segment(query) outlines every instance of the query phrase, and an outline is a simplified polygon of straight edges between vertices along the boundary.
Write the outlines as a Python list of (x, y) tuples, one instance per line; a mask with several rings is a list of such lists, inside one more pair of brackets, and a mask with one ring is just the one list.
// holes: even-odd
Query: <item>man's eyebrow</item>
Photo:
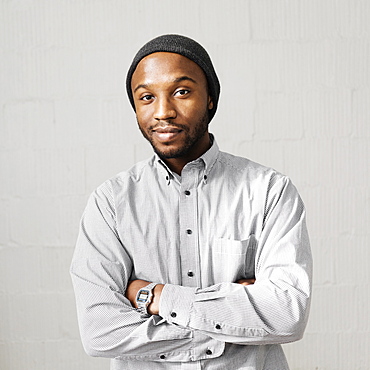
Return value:
[[(186, 76), (182, 76), (173, 80), (174, 83), (178, 83), (184, 81), (190, 81), (196, 84), (198, 83), (193, 79), (190, 77)], [(133, 93), (135, 93), (138, 89), (143, 88), (145, 89), (149, 87), (149, 84), (140, 84), (134, 89)]]
[(177, 78), (173, 81), (177, 83), (179, 82), (186, 81), (190, 81), (196, 84), (198, 83), (193, 79), (190, 77), (186, 76), (182, 76), (182, 77)]
[(148, 84), (140, 84), (134, 89), (133, 93), (135, 93), (138, 89), (143, 88), (145, 89), (148, 88)]

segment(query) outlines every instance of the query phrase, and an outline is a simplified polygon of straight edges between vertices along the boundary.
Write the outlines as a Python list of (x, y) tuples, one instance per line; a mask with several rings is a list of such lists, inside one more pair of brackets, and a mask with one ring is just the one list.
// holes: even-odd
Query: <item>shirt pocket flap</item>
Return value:
[(250, 238), (243, 240), (236, 240), (220, 238), (217, 238), (215, 242), (215, 252), (217, 253), (231, 255), (243, 255), (247, 253), (248, 247), (250, 243), (251, 238)]

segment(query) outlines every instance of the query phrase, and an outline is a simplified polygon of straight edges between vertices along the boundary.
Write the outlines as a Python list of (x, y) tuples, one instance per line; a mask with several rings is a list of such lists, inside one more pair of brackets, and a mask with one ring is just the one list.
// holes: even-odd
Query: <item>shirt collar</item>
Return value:
[(210, 149), (201, 156), (200, 159), (204, 160), (205, 166), (205, 173), (207, 176), (210, 172), (212, 168), (215, 163), (219, 153), (219, 148), (215, 139), (214, 135), (210, 133), (211, 145)]

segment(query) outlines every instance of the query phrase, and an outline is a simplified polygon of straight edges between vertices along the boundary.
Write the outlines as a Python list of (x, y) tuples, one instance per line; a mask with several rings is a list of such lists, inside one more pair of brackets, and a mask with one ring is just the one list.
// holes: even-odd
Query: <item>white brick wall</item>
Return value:
[(125, 73), (135, 52), (146, 40), (163, 33), (183, 33), (200, 41), (211, 54), (221, 81), (222, 91), (219, 111), (211, 125), (221, 148), (273, 167), (289, 175), (300, 190), (306, 204), (315, 263), (314, 297), (309, 325), (302, 341), (284, 346), (292, 369), (370, 369), (370, 319), (369, 260), (370, 188), (369, 183), (370, 111), (370, 2), (366, 0), (190, 0), (186, 1), (74, 0), (0, 0), (0, 368), (6, 370), (59, 370), (108, 369), (108, 360), (88, 358), (84, 353), (79, 340), (73, 295), (68, 272), (81, 214), (89, 193), (105, 179), (151, 154), (150, 148), (139, 132), (125, 92)]

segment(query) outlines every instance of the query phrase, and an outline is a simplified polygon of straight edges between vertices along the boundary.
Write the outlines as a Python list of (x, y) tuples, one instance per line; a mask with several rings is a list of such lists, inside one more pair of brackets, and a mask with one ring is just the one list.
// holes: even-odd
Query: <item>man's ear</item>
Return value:
[(213, 103), (211, 96), (209, 96), (208, 99), (208, 108), (210, 111), (213, 107), (214, 106)]

